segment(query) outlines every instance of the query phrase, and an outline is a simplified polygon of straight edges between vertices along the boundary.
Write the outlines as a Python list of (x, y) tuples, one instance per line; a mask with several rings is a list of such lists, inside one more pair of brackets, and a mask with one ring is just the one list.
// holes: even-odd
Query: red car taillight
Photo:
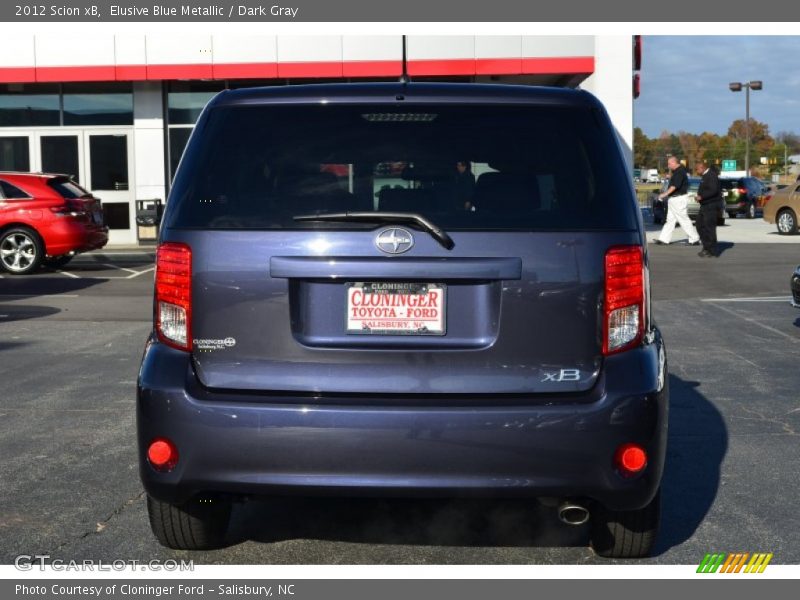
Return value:
[(155, 295), (156, 329), (159, 339), (165, 343), (175, 348), (188, 351), (192, 350), (191, 333), (191, 249), (188, 245), (180, 243), (164, 243), (158, 247), (155, 274)]
[(50, 207), (50, 211), (57, 217), (62, 217), (83, 218), (88, 217), (89, 214), (82, 205), (77, 205), (74, 203), (66, 201), (64, 205)]
[(603, 317), (604, 321), (603, 354), (608, 355), (622, 351), (637, 345), (641, 341), (644, 329), (645, 315), (645, 278), (642, 247), (638, 246), (619, 246), (610, 248), (605, 254), (605, 297)]
[(739, 194), (745, 195), (747, 194), (747, 190), (744, 188), (739, 188), (738, 191)]

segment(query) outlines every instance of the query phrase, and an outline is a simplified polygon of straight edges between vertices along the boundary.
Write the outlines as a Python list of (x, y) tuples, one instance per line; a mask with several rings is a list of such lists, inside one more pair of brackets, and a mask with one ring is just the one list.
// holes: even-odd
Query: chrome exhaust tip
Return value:
[(582, 506), (564, 501), (558, 508), (558, 516), (559, 520), (566, 524), (576, 526), (585, 524), (589, 520), (590, 516), (589, 510)]

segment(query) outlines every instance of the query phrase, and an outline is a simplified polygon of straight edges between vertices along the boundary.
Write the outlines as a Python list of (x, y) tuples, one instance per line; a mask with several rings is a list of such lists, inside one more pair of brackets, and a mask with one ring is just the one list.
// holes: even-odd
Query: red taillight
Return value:
[(67, 200), (64, 205), (56, 206), (51, 206), (50, 210), (55, 216), (60, 217), (82, 218), (86, 217), (90, 214), (85, 210), (83, 205), (77, 205)]
[(633, 98), (635, 99), (639, 97), (641, 88), (641, 82), (640, 75), (637, 73), (633, 75)]
[(191, 335), (191, 250), (188, 245), (181, 243), (164, 243), (158, 247), (155, 273), (155, 295), (156, 329), (159, 339), (172, 347), (188, 351), (192, 350)]
[(637, 71), (642, 69), (642, 35), (633, 35), (633, 70)]
[(647, 454), (643, 447), (632, 443), (621, 445), (617, 450), (614, 457), (615, 465), (622, 475), (630, 477), (637, 474), (644, 470), (647, 465)]
[(160, 471), (169, 471), (178, 463), (178, 451), (174, 444), (170, 441), (164, 438), (158, 438), (151, 441), (147, 451), (147, 456), (148, 460), (153, 467)]
[(620, 246), (610, 248), (605, 254), (605, 284), (603, 354), (607, 355), (619, 352), (639, 344), (643, 335), (645, 316), (645, 278), (642, 248), (638, 246)]
[(747, 190), (744, 188), (739, 188), (738, 190), (739, 194), (745, 195), (747, 194)]

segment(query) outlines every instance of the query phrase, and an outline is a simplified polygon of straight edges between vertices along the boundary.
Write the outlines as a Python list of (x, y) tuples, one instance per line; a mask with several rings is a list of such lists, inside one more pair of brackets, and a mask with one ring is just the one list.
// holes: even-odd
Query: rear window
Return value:
[(63, 198), (70, 199), (80, 198), (89, 195), (89, 192), (76, 183), (66, 178), (52, 178), (47, 181), (48, 186), (52, 188), (60, 194)]
[(589, 109), (550, 107), (421, 105), (396, 107), (321, 105), (307, 106), (235, 106), (214, 108), (190, 142), (174, 182), (167, 219), (170, 227), (234, 229), (286, 229), (375, 227), (369, 224), (294, 221), (293, 216), (321, 213), (353, 211), (383, 211), (420, 213), (447, 230), (632, 229), (636, 227), (634, 200), (613, 134)]
[(721, 177), (720, 181), (722, 189), (729, 190), (736, 188), (743, 187), (743, 181), (734, 179), (722, 179)]

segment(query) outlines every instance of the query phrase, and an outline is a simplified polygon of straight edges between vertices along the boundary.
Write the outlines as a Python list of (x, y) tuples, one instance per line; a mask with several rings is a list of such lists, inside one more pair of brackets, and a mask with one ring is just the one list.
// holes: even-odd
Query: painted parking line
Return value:
[(714, 303), (727, 302), (785, 302), (789, 303), (791, 300), (791, 296), (772, 296), (770, 297), (756, 297), (734, 298), (720, 298), (702, 299), (703, 302), (710, 302)]
[(731, 309), (724, 306), (720, 302), (712, 304), (718, 308), (718, 309), (738, 318), (746, 322), (750, 323), (770, 332), (781, 336), (790, 340), (794, 343), (800, 343), (800, 339), (785, 332), (765, 324), (754, 318), (745, 316)]
[(154, 271), (155, 267), (152, 266), (140, 271), (132, 269), (120, 267), (111, 264), (101, 263), (104, 266), (120, 271), (129, 273), (125, 275), (105, 275), (97, 274), (97, 271), (78, 272), (70, 271), (56, 270), (55, 272), (77, 279), (96, 279), (111, 280), (115, 279), (120, 280), (124, 279), (129, 280)]
[(136, 274), (138, 272), (134, 270), (109, 263), (99, 263), (100, 265), (108, 267), (114, 269), (125, 271)]
[(148, 268), (142, 271), (136, 272), (135, 272), (131, 275), (127, 276), (126, 279), (131, 279), (146, 273), (153, 272), (155, 269), (154, 265), (153, 267)]

